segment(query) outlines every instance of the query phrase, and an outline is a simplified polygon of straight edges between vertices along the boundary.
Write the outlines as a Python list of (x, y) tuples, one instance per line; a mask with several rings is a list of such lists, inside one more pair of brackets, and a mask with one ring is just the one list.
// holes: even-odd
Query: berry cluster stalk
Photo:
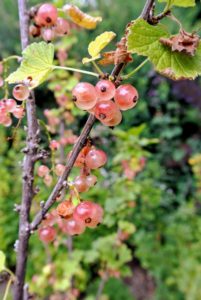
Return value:
[[(19, 240), (17, 246), (16, 280), (14, 290), (14, 300), (26, 300), (23, 294), (26, 270), (26, 266), (28, 254), (28, 245), (31, 231), (36, 229), (42, 221), (50, 208), (52, 206), (63, 189), (67, 187), (67, 180), (79, 153), (85, 144), (96, 119), (93, 115), (90, 115), (84, 127), (78, 140), (73, 149), (72, 154), (66, 165), (64, 173), (59, 179), (48, 199), (39, 213), (36, 215), (31, 224), (30, 223), (30, 210), (34, 194), (34, 173), (35, 157), (37, 157), (39, 147), (38, 144), (38, 136), (39, 132), (36, 114), (36, 107), (33, 92), (27, 102), (27, 131), (26, 151), (23, 164), (23, 190), (20, 214), (19, 231)], [(29, 44), (28, 33), (28, 14), (26, 6), (26, 0), (18, 0), (18, 4), (20, 24), (21, 39), (22, 49), (26, 48)], [(147, 20), (153, 7), (154, 0), (147, 0), (141, 16), (142, 17)], [(112, 77), (118, 77), (118, 76), (124, 67), (124, 64), (118, 64), (114, 69), (111, 74)]]

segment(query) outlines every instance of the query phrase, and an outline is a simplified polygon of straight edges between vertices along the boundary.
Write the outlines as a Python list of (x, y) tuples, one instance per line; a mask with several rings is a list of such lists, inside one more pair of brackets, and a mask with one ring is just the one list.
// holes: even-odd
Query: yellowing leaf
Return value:
[(107, 31), (103, 33), (96, 37), (96, 39), (90, 43), (88, 47), (88, 51), (92, 58), (98, 56), (100, 54), (101, 50), (105, 48), (111, 41), (116, 35), (113, 31), (107, 32)]
[(136, 19), (130, 27), (128, 37), (128, 41), (127, 43), (128, 49), (131, 53), (135, 53), (139, 55), (147, 56), (154, 65), (155, 69), (166, 76), (175, 80), (184, 79), (184, 78), (193, 79), (201, 74), (201, 42), (196, 51), (194, 56), (192, 57), (184, 53), (174, 52), (168, 47), (162, 44), (160, 41), (161, 38), (169, 38), (170, 34), (163, 25), (159, 24), (155, 26), (152, 26), (142, 19)]
[[(170, 0), (170, 7), (172, 6), (187, 7), (191, 7), (195, 6), (195, 0)], [(168, 0), (158, 0), (158, 2), (168, 2)]]
[(29, 82), (32, 89), (45, 81), (49, 74), (53, 70), (54, 48), (54, 44), (48, 44), (44, 42), (39, 43), (34, 43), (29, 46), (22, 52), (23, 58), (22, 62), (19, 68), (14, 72), (6, 79), (10, 84), (14, 83), (23, 82)]
[(0, 272), (2, 272), (4, 270), (5, 266), (5, 255), (1, 250), (0, 253)]
[(63, 9), (71, 18), (74, 23), (78, 25), (87, 29), (92, 29), (96, 28), (97, 24), (102, 21), (102, 18), (100, 17), (93, 17), (81, 11), (77, 6), (69, 4), (68, 6), (68, 4), (64, 6)]

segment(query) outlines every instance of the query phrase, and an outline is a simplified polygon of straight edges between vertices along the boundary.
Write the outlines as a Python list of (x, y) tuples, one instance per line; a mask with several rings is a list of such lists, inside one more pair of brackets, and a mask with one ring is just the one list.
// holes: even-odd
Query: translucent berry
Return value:
[(56, 235), (56, 230), (51, 226), (45, 226), (47, 227), (43, 227), (38, 230), (38, 232), (40, 240), (44, 242), (45, 243), (49, 243), (53, 241), (55, 239)]
[(42, 34), (41, 34), (43, 39), (45, 40), (43, 41), (49, 42), (53, 41), (55, 38), (55, 33), (54, 29), (50, 28), (46, 28), (42, 30)]
[(49, 146), (52, 151), (58, 150), (60, 146), (60, 143), (58, 141), (54, 140), (51, 141)]
[(90, 169), (97, 169), (101, 167), (106, 164), (107, 160), (107, 157), (104, 151), (95, 149), (91, 149), (86, 156), (85, 160), (86, 166)]
[(118, 87), (115, 94), (114, 99), (119, 108), (124, 111), (132, 108), (135, 106), (136, 106), (138, 98), (138, 93), (136, 89), (131, 85), (130, 84), (126, 84)]
[(86, 192), (89, 188), (89, 187), (86, 180), (86, 176), (82, 175), (78, 176), (77, 176), (74, 181), (74, 185), (79, 193), (84, 192)]
[(72, 202), (73, 201), (67, 200), (66, 200), (62, 202), (57, 206), (57, 212), (60, 217), (65, 218), (70, 218), (73, 214), (75, 207)]
[(77, 235), (82, 234), (85, 230), (86, 226), (83, 220), (79, 219), (76, 219), (73, 217), (69, 219), (64, 222), (63, 227), (63, 231), (67, 233), (69, 235)]
[(35, 38), (40, 36), (41, 32), (41, 30), (39, 26), (34, 25), (30, 25), (29, 30), (30, 37), (31, 36)]
[(99, 101), (100, 100), (109, 100), (113, 98), (115, 94), (116, 89), (114, 84), (111, 81), (107, 80), (100, 80), (96, 85), (96, 89)]
[(56, 24), (58, 14), (57, 12), (57, 8), (53, 5), (48, 3), (44, 3), (46, 4), (41, 5), (36, 15), (35, 20), (36, 24), (40, 26), (51, 26)]
[(39, 177), (43, 177), (49, 174), (50, 170), (47, 166), (43, 165), (42, 165), (38, 167), (38, 171), (37, 172)]
[(56, 27), (55, 25), (55, 30), (56, 34), (61, 35), (67, 35), (69, 31), (70, 27), (68, 21), (63, 18), (59, 18), (61, 17), (57, 18)]
[(97, 93), (95, 88), (92, 84), (84, 82), (81, 82), (76, 85), (72, 92), (73, 98), (77, 107), (78, 107), (81, 109), (86, 110), (90, 109), (95, 106), (95, 105), (97, 101)]
[(73, 215), (75, 220), (80, 220), (84, 221), (86, 227), (95, 227), (100, 223), (102, 222), (103, 214), (103, 209), (99, 205), (89, 201), (83, 201), (76, 207)]
[(24, 117), (25, 113), (25, 111), (23, 107), (21, 106), (16, 106), (14, 110), (12, 112), (15, 117), (19, 119), (22, 119)]
[(113, 118), (108, 121), (102, 120), (101, 123), (105, 125), (110, 127), (114, 127), (121, 123), (122, 119), (122, 114), (120, 110), (119, 110), (114, 114)]
[(29, 93), (30, 93), (28, 88), (24, 85), (23, 84), (19, 84), (15, 86), (13, 90), (13, 97), (18, 100), (21, 101), (25, 100), (29, 97)]
[(13, 99), (7, 99), (5, 100), (6, 110), (9, 112), (13, 112), (15, 109), (17, 105), (16, 101)]
[(2, 123), (5, 127), (8, 127), (12, 125), (12, 120), (10, 116), (11, 115), (6, 115)]
[(49, 187), (50, 186), (51, 186), (53, 179), (51, 175), (47, 174), (46, 176), (45, 174), (44, 181), (45, 185)]
[(97, 182), (97, 177), (94, 175), (92, 174), (88, 176), (87, 175), (86, 180), (87, 184), (89, 187), (93, 187)]
[(115, 103), (111, 100), (106, 101), (106, 100), (104, 101), (100, 101), (96, 104), (95, 109), (95, 115), (98, 120), (103, 121), (109, 121), (114, 118), (115, 114), (117, 114), (119, 110), (119, 109)]
[(62, 176), (65, 169), (65, 166), (62, 164), (57, 164), (55, 167), (55, 174), (58, 176)]

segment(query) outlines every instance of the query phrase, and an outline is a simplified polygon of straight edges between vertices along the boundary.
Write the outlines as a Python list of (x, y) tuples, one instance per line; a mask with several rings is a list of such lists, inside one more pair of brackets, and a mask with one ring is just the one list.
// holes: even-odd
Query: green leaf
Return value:
[(156, 27), (149, 24), (143, 19), (138, 19), (134, 21), (130, 28), (128, 36), (128, 49), (131, 53), (135, 53), (139, 55), (147, 56), (154, 65), (155, 69), (159, 72), (170, 78), (177, 80), (183, 78), (193, 79), (198, 76), (201, 72), (201, 42), (199, 45), (195, 55), (193, 57), (188, 55), (184, 53), (176, 52), (172, 52), (170, 48), (161, 44), (159, 40), (162, 37), (167, 38), (171, 37), (165, 26), (159, 23)]
[(0, 253), (0, 272), (4, 270), (5, 268), (5, 258), (6, 260), (5, 255), (1, 250)]
[(34, 43), (29, 46), (22, 52), (23, 58), (22, 62), (20, 66), (14, 73), (10, 74), (6, 80), (11, 84), (25, 81), (25, 82), (31, 78), (30, 85), (32, 89), (45, 81), (51, 71), (53, 70), (54, 46), (53, 44), (48, 44), (44, 42)]
[[(169, 7), (173, 6), (186, 7), (191, 7), (195, 6), (195, 0), (170, 0)], [(158, 0), (158, 2), (168, 2), (168, 0)]]

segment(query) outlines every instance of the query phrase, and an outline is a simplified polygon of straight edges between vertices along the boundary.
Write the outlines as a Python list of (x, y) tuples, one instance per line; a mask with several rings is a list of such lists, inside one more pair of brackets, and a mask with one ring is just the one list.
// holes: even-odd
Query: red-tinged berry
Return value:
[(119, 108), (124, 111), (132, 108), (136, 106), (138, 99), (138, 94), (137, 90), (131, 85), (129, 84), (125, 84), (118, 87), (115, 94), (114, 99)]
[(39, 177), (43, 177), (49, 174), (50, 170), (47, 166), (43, 165), (41, 165), (40, 167), (39, 165), (37, 172)]
[(89, 201), (83, 201), (76, 207), (73, 215), (74, 219), (84, 221), (86, 227), (95, 227), (100, 223), (102, 222), (103, 214), (103, 210), (100, 205), (97, 204)]
[(105, 125), (110, 127), (114, 127), (120, 124), (122, 120), (122, 114), (120, 110), (118, 110), (111, 120), (107, 121), (103, 120), (100, 122)]
[(90, 169), (97, 169), (101, 167), (106, 164), (107, 160), (107, 156), (104, 151), (96, 149), (91, 149), (86, 156), (85, 160), (86, 166)]
[(70, 200), (66, 200), (62, 202), (57, 206), (57, 213), (60, 217), (68, 219), (69, 218), (72, 216), (75, 208), (74, 204)]
[(88, 176), (87, 175), (86, 180), (87, 184), (89, 187), (93, 187), (97, 182), (97, 177), (94, 175), (92, 174)]
[(52, 213), (54, 212), (49, 212), (51, 213), (47, 213), (44, 220), (43, 219), (42, 224), (44, 227), (51, 226), (52, 226), (57, 222), (58, 216), (56, 216)]
[(46, 4), (41, 5), (36, 15), (35, 20), (36, 24), (40, 26), (51, 26), (55, 25), (57, 20), (58, 15), (57, 8), (53, 5), (48, 3), (44, 3)]
[(62, 176), (65, 169), (65, 166), (62, 164), (57, 164), (55, 167), (55, 174), (58, 176)]
[(119, 109), (115, 103), (111, 100), (100, 101), (96, 104), (95, 109), (95, 115), (98, 120), (107, 122), (114, 118), (115, 114), (117, 114), (119, 110)]
[[(74, 166), (77, 167), (82, 168), (85, 163), (85, 158), (90, 149), (90, 147), (86, 146), (80, 151), (80, 152), (75, 162)], [(72, 153), (72, 151), (70, 151), (67, 157), (67, 159), (69, 159)]]
[(80, 219), (76, 219), (72, 217), (73, 218), (71, 218), (67, 220), (63, 223), (63, 228), (62, 228), (64, 232), (65, 232), (69, 235), (78, 235), (82, 234), (85, 230), (86, 226), (84, 222)]
[(5, 127), (8, 127), (12, 125), (12, 120), (10, 116), (11, 115), (6, 115), (2, 123)]
[(89, 187), (86, 180), (86, 176), (82, 175), (78, 176), (77, 176), (74, 181), (74, 185), (77, 190), (79, 193), (84, 192), (86, 192), (89, 188)]
[(77, 107), (81, 109), (86, 110), (93, 108), (96, 104), (97, 100), (97, 93), (95, 88), (92, 84), (84, 82), (80, 82), (82, 83), (78, 83), (74, 88), (72, 92), (73, 98)]
[(44, 181), (45, 185), (49, 187), (50, 186), (51, 186), (53, 179), (51, 175), (47, 174), (46, 176), (45, 174)]
[(96, 89), (99, 101), (100, 100), (109, 100), (113, 98), (115, 94), (116, 89), (114, 84), (111, 81), (107, 80), (100, 80), (96, 85)]
[(50, 42), (54, 40), (56, 35), (55, 36), (55, 32), (54, 29), (50, 28), (46, 28), (42, 30), (42, 34), (41, 35), (44, 41), (49, 42)]
[(30, 24), (29, 31), (30, 36), (34, 37), (35, 38), (40, 36), (41, 32), (41, 28), (39, 26), (31, 25)]
[(56, 235), (56, 231), (53, 227), (49, 226), (45, 226), (47, 227), (43, 227), (38, 230), (39, 237), (41, 241), (45, 243), (49, 243), (53, 241), (55, 239)]
[(7, 99), (5, 100), (6, 110), (9, 112), (13, 112), (15, 109), (17, 105), (16, 101), (13, 99)]
[(60, 146), (60, 143), (58, 141), (54, 140), (51, 141), (49, 146), (52, 151), (58, 150)]
[(18, 100), (20, 101), (24, 101), (24, 100), (28, 99), (29, 95), (29, 93), (30, 93), (28, 88), (24, 85), (23, 84), (19, 84), (15, 86), (13, 90), (13, 97)]
[(16, 106), (16, 107), (12, 112), (14, 116), (18, 119), (22, 119), (24, 117), (25, 113), (25, 111), (23, 107), (21, 106)]
[(69, 32), (70, 27), (68, 21), (63, 18), (59, 18), (61, 17), (57, 18), (57, 21), (55, 27), (55, 31), (57, 35), (67, 35)]
[(4, 85), (4, 81), (2, 77), (0, 77), (0, 88)]

